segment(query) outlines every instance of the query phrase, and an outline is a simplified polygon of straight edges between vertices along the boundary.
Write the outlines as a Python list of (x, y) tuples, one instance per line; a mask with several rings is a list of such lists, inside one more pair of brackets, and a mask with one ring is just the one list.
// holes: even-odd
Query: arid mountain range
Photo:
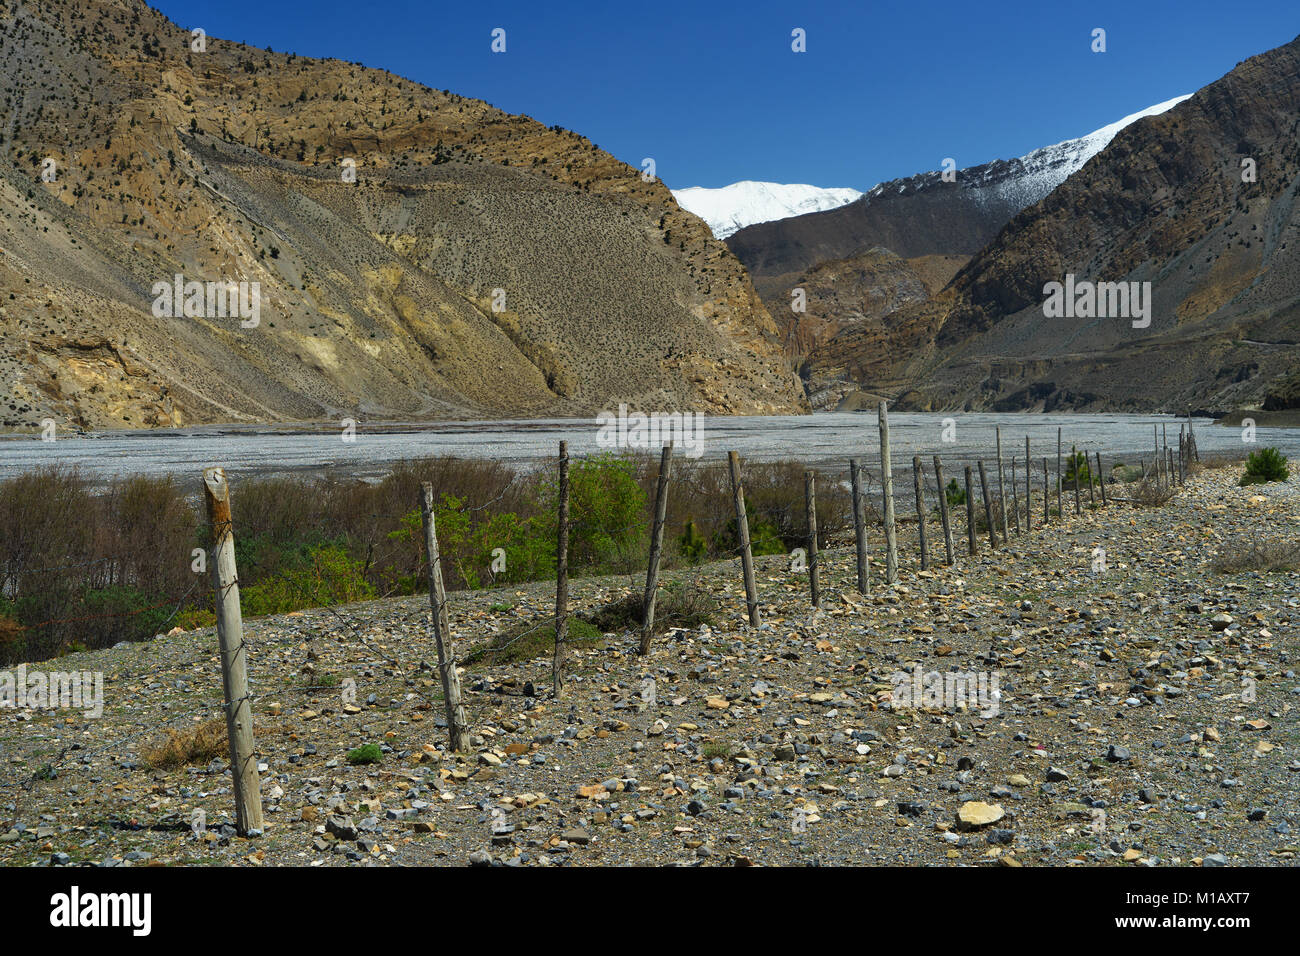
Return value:
[[(61, 427), (137, 427), (216, 422), (591, 414), (624, 401), (642, 409), (761, 414), (806, 412), (805, 392), (782, 352), (775, 326), (738, 261), (698, 218), (679, 209), (669, 191), (575, 133), (353, 63), (299, 57), (192, 34), (137, 0), (0, 1), (0, 424), (14, 428), (52, 419)], [(178, 318), (157, 314), (158, 287), (178, 276), (185, 282), (246, 283), (257, 290), (257, 325), (208, 311)]]
[[(0, 427), (145, 427), (196, 423), (590, 415), (623, 402), (643, 410), (775, 415), (866, 404), (883, 395), (902, 408), (1180, 410), (1300, 404), (1300, 255), (1295, 198), (1300, 185), (1300, 40), (1255, 57), (1171, 109), (1013, 160), (886, 183), (842, 208), (742, 228), (723, 244), (664, 187), (577, 134), (356, 64), (272, 52), (195, 34), (136, 0), (0, 1)], [(1152, 283), (1150, 325), (1114, 316), (1048, 317), (1043, 304), (1047, 283)], [(228, 285), (241, 284), (255, 319), (212, 310)], [(803, 288), (807, 310), (791, 310), (793, 287)], [(183, 283), (209, 283), (196, 301)]]
[[(943, 183), (938, 172), (885, 185), (838, 209), (741, 229), (727, 240), (752, 273), (818, 408), (856, 408), (887, 397), (899, 408), (925, 409), (1178, 411), (1300, 407), (1300, 210), (1300, 46), (1299, 40), (1252, 58), (1192, 96), (1120, 128), (1102, 149), (1018, 212), (1012, 187), (1023, 178), (1024, 160), (960, 171), (956, 183)], [(1048, 283), (1151, 283), (1151, 324), (1105, 313), (1050, 318), (1044, 305)], [(791, 309), (794, 288), (805, 290), (805, 312)]]

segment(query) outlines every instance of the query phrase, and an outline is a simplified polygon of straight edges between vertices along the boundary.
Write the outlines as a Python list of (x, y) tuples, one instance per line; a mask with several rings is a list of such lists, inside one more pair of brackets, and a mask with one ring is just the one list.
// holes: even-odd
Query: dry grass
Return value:
[(1160, 507), (1172, 500), (1176, 493), (1176, 489), (1172, 486), (1163, 484), (1151, 479), (1143, 479), (1134, 488), (1129, 499), (1135, 507)]
[(1219, 573), (1235, 573), (1245, 571), (1257, 571), (1268, 572), (1300, 570), (1300, 541), (1285, 538), (1261, 539), (1250, 538), (1231, 541), (1218, 550), (1211, 563), (1212, 569)]
[(143, 764), (150, 770), (172, 769), (191, 764), (207, 763), (214, 759), (226, 756), (229, 752), (226, 723), (224, 717), (196, 725), (167, 732), (165, 737), (143, 748), (140, 755)]

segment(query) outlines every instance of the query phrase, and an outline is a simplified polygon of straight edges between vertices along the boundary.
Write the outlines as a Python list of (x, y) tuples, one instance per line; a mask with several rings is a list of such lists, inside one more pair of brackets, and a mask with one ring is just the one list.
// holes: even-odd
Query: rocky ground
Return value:
[[(1233, 539), (1300, 536), (1300, 483), (1236, 488), (1237, 467), (1200, 472), (1167, 507), (1142, 511), (1118, 503), (1013, 539), (1005, 548), (920, 573), (911, 529), (903, 533), (900, 584), (888, 589), (873, 564), (873, 594), (864, 598), (854, 590), (851, 548), (825, 552), (823, 611), (810, 609), (806, 575), (788, 571), (786, 559), (759, 559), (763, 626), (747, 627), (737, 561), (666, 575), (697, 580), (723, 603), (715, 627), (669, 633), (642, 659), (630, 633), (609, 635), (604, 646), (574, 651), (567, 699), (549, 700), (549, 660), (470, 668), (463, 676), (473, 736), (472, 753), (448, 754), (425, 601), (402, 599), (248, 621), (267, 828), (261, 839), (235, 836), (230, 774), (224, 760), (167, 771), (144, 769), (139, 751), (161, 731), (218, 716), (222, 688), (211, 628), (61, 659), (48, 669), (103, 670), (107, 705), (98, 721), (74, 712), (0, 711), (0, 864), (440, 865), (803, 864), (1209, 866), (1295, 864), (1300, 847), (1300, 735), (1296, 720), (1300, 573), (1213, 573), (1208, 561)], [(891, 709), (892, 674), (912, 669), (998, 673), (1001, 696), (989, 709)], [(451, 619), (461, 649), (486, 640), (502, 624), (549, 614), (554, 588), (542, 585), (451, 596)], [(640, 585), (630, 576), (575, 580), (571, 590), (578, 609), (608, 602)], [(353, 767), (346, 753), (368, 742), (381, 746), (380, 762)], [(344, 702), (339, 683), (355, 680), (355, 704)], [(206, 832), (191, 832), (196, 808), (206, 813)]]

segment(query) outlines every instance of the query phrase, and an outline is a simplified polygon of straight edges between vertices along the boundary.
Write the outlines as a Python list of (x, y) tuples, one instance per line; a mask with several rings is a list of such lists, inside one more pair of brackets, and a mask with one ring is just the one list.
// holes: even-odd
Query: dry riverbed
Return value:
[[(888, 589), (873, 564), (872, 596), (854, 590), (851, 547), (824, 552), (823, 611), (809, 608), (806, 578), (775, 557), (758, 560), (764, 624), (754, 631), (746, 623), (737, 561), (663, 575), (697, 582), (721, 600), (716, 626), (671, 632), (642, 659), (629, 632), (573, 652), (567, 699), (549, 700), (550, 660), (472, 666), (463, 674), (474, 752), (448, 754), (426, 601), (410, 598), (247, 621), (267, 830), (256, 840), (234, 835), (230, 773), (224, 758), (172, 770), (147, 770), (139, 754), (161, 731), (218, 717), (221, 693), (215, 634), (206, 629), (59, 659), (47, 669), (104, 671), (106, 707), (98, 721), (69, 711), (0, 712), (0, 864), (467, 865), (593, 865), (640, 864), (1295, 865), (1300, 845), (1300, 674), (1300, 574), (1214, 573), (1208, 565), (1215, 552), (1236, 538), (1300, 537), (1300, 486), (1235, 487), (1239, 467), (1199, 473), (1164, 509), (1140, 510), (1117, 504), (1011, 540), (1007, 549), (967, 559), (960, 529), (958, 567), (919, 572), (913, 531), (903, 531), (900, 585)], [(505, 624), (549, 615), (554, 586), (543, 584), (451, 596), (452, 625), (461, 650), (486, 640)], [(891, 709), (892, 674), (913, 669), (998, 675), (996, 709)], [(607, 603), (640, 587), (640, 574), (572, 582), (576, 610)], [(382, 747), (379, 763), (352, 766), (345, 755), (368, 742)], [(355, 680), (355, 703), (344, 703), (341, 685)], [(207, 828), (191, 830), (198, 809)]]

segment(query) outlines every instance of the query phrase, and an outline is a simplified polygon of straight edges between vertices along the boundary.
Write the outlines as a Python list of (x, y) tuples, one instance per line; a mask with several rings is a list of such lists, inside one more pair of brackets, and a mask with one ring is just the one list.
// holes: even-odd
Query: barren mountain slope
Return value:
[[(1132, 124), (1047, 198), (1017, 215), (935, 300), (893, 313), (886, 346), (850, 327), (811, 358), (813, 382), (846, 379), (870, 390), (887, 389), (915, 408), (1105, 408), (1130, 410), (1238, 407), (1262, 402), (1279, 378), (1300, 363), (1300, 221), (1295, 199), (1300, 183), (1300, 44), (1299, 40), (1249, 60), (1167, 113)], [(1088, 282), (1151, 282), (1154, 294), (1150, 327), (1135, 329), (1129, 318), (1045, 318), (1044, 284), (1064, 281), (1068, 273)], [(1254, 181), (1243, 176), (1245, 159), (1254, 161)]]
[[(667, 190), (575, 134), (357, 65), (258, 50), (214, 38), (195, 51), (191, 34), (136, 0), (36, 3), (0, 0), (0, 136), (0, 420), (11, 426), (43, 420), (98, 426), (360, 417), (577, 414), (625, 401), (650, 409), (694, 408), (720, 414), (806, 411), (801, 387), (781, 355), (775, 327), (739, 264), (699, 219), (679, 209)], [(179, 274), (186, 280), (260, 283), (259, 323), (245, 329), (237, 318), (155, 318), (153, 286)], [(355, 164), (355, 182), (347, 182), (345, 160)], [(42, 180), (52, 158), (55, 181)]]

